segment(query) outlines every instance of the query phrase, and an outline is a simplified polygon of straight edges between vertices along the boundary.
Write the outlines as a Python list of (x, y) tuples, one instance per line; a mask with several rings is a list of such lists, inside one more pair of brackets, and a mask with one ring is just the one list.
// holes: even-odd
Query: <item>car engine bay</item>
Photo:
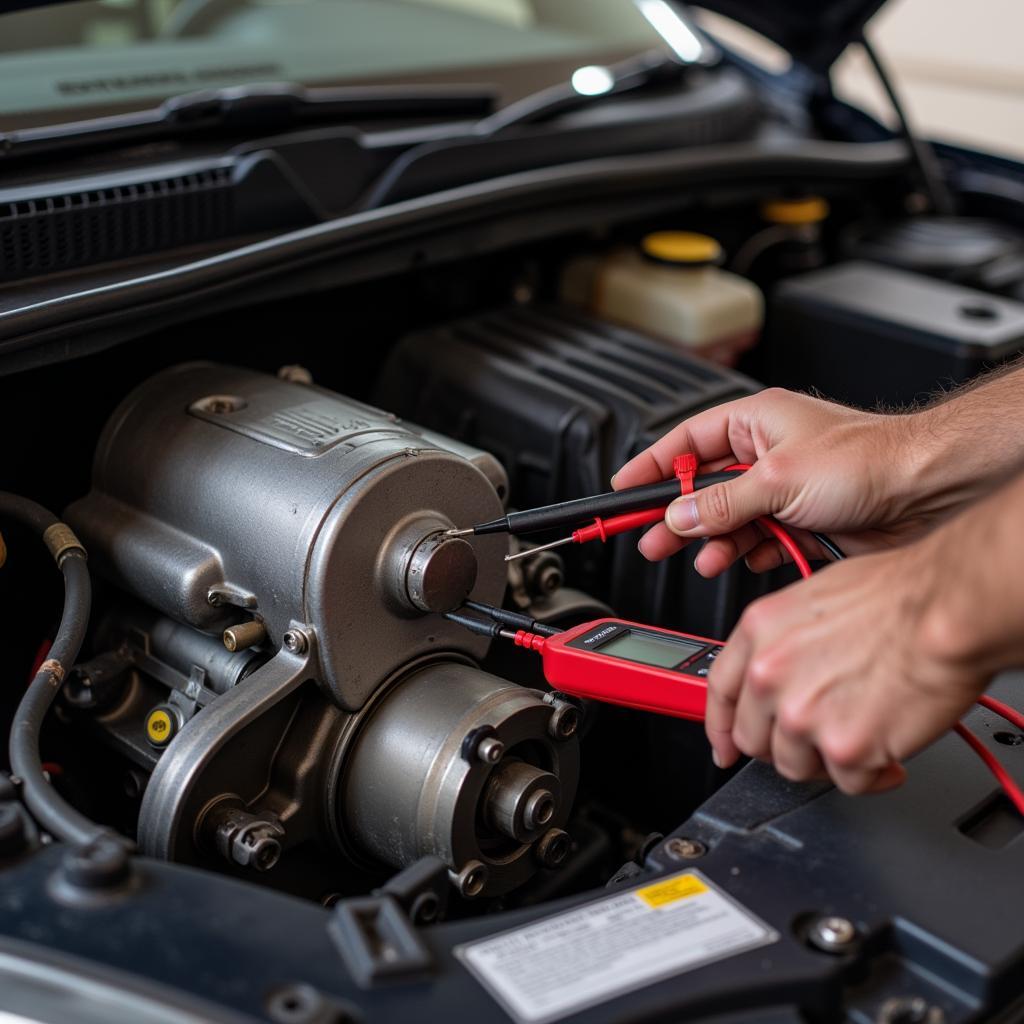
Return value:
[[(774, 954), (778, 975), (694, 984), (692, 1013), (722, 1004), (740, 1021), (750, 1005), (790, 1006), (819, 986), (816, 1020), (863, 1000), (867, 1021), (885, 1000), (923, 991), (948, 1021), (971, 1019), (976, 1005), (1016, 1000), (1021, 947), (1005, 930), (997, 887), (936, 909), (930, 894), (954, 885), (944, 860), (1011, 880), (1021, 864), (1020, 822), (984, 773), (950, 745), (926, 751), (901, 795), (858, 803), (818, 784), (787, 784), (758, 762), (725, 773), (712, 766), (701, 726), (553, 692), (525, 653), (472, 634), (445, 616), (473, 600), (558, 628), (610, 615), (724, 639), (749, 601), (796, 578), (790, 567), (757, 577), (740, 567), (713, 581), (698, 576), (688, 552), (658, 564), (644, 562), (631, 535), (506, 563), (524, 539), (448, 533), (518, 509), (600, 493), (622, 463), (689, 414), (772, 385), (816, 390), (842, 401), (891, 407), (915, 402), (1024, 348), (1024, 254), (1019, 209), (978, 200), (970, 217), (909, 217), (904, 171), (894, 174), (701, 185), (670, 211), (550, 229), (549, 238), (488, 245), (455, 259), (409, 254), (405, 268), (246, 303), (164, 325), (158, 310), (137, 338), (11, 372), (0, 417), (5, 443), (4, 487), (52, 509), (87, 554), (94, 595), (86, 643), (48, 713), (38, 742), (48, 785), (83, 818), (138, 852), (150, 882), (114, 882), (99, 914), (134, 906), (183, 938), (173, 970), (202, 976), (201, 961), (238, 956), (275, 994), (221, 988), (231, 969), (197, 983), (197, 998), (273, 1021), (356, 1020), (373, 992), (374, 1019), (408, 1019), (400, 982), (428, 971), (406, 948), (404, 928), (453, 930), (427, 944), (442, 967), (428, 1013), (489, 1012), (482, 990), (467, 998), (451, 975), (456, 944), (600, 891), (693, 863), (733, 878), (747, 900), (785, 874), (759, 911), (794, 947)], [(59, 581), (45, 550), (24, 526), (4, 519), (5, 724), (48, 652), (60, 605)], [(54, 889), (61, 836), (23, 816), (0, 876), (78, 914), (104, 887), (64, 880)], [(808, 921), (840, 910), (844, 892), (856, 905), (869, 964), (836, 982), (837, 958), (808, 951)], [(345, 927), (280, 953), (289, 970), (257, 950), (311, 927), (327, 909), (348, 915)], [(684, 318), (671, 304), (685, 284), (699, 310), (690, 337), (667, 337), (661, 325)], [(946, 921), (992, 915), (999, 923), (965, 933), (969, 951), (958, 950)], [(338, 951), (360, 985), (310, 965), (327, 948)], [(666, 1019), (680, 1006), (656, 988), (642, 1019)], [(887, 865), (892, 885), (857, 874), (873, 859)], [(405, 924), (358, 916), (399, 903)], [(65, 947), (81, 958), (92, 940), (76, 925)], [(133, 957), (124, 940), (103, 957), (123, 970)], [(943, 266), (927, 262), (928, 233), (941, 239)], [(927, 851), (932, 888), (913, 876)], [(5, 778), (2, 800), (20, 808), (16, 786)], [(254, 908), (252, 920), (232, 916), (232, 899)], [(39, 933), (59, 946), (59, 924)]]

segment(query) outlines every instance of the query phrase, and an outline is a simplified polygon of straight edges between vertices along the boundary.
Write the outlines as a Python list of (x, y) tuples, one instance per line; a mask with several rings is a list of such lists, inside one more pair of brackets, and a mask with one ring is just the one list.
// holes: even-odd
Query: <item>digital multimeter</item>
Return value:
[(707, 638), (616, 619), (607, 618), (588, 622), (551, 636), (540, 636), (520, 630), (514, 638), (517, 645), (531, 649), (542, 655), (544, 676), (551, 686), (567, 694), (698, 721), (704, 720), (707, 690), (706, 678), (712, 665), (723, 649), (722, 643)]

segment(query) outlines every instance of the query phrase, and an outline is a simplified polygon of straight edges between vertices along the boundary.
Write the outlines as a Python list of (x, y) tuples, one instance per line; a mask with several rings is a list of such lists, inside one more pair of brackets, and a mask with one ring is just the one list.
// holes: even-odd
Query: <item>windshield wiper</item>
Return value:
[(173, 97), (155, 108), (107, 117), (0, 133), (0, 164), (13, 159), (145, 143), (196, 136), (213, 131), (224, 133), (277, 129), (327, 121), (344, 122), (433, 118), (456, 120), (485, 118), (495, 110), (496, 92), (481, 86), (449, 86), (445, 85), (309, 88), (290, 83), (273, 83), (194, 92)]
[[(529, 95), (475, 122), (465, 135), (448, 139), (427, 141), (412, 147), (400, 155), (384, 170), (358, 204), (360, 209), (374, 209), (390, 201), (396, 189), (416, 164), (453, 145), (497, 139), (512, 131), (533, 127), (582, 110), (607, 100), (672, 87), (684, 82), (696, 62), (687, 62), (657, 49), (641, 53), (609, 67), (589, 66), (578, 69), (571, 79)], [(577, 75), (590, 72), (596, 80), (593, 85), (579, 79)]]

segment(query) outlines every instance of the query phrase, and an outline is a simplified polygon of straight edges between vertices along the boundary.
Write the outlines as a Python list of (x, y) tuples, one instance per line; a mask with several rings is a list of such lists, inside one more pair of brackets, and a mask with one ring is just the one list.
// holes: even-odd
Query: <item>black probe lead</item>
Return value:
[[(590, 520), (665, 506), (680, 495), (680, 481), (675, 477), (655, 483), (586, 497), (532, 509), (509, 513), (495, 520), (463, 529), (449, 530), (448, 535), (455, 536), (507, 533), (521, 535), (571, 525)], [(737, 473), (723, 471), (704, 474), (693, 478), (694, 490), (732, 479)]]
[[(497, 519), (467, 528), (448, 530), (448, 536), (461, 536), (500, 533), (522, 535), (560, 527), (565, 527), (586, 521), (666, 506), (680, 495), (679, 479), (671, 478), (659, 482), (510, 513)], [(746, 470), (730, 469), (698, 475), (693, 480), (694, 489), (698, 490), (733, 478)], [(812, 531), (811, 535), (835, 560), (843, 560), (846, 556), (839, 546), (824, 534)]]

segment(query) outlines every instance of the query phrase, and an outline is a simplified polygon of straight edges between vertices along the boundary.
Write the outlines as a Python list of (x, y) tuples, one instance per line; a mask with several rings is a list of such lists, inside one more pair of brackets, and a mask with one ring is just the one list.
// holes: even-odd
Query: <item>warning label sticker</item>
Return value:
[(692, 869), (641, 888), (619, 893), (505, 933), (458, 947), (454, 953), (515, 1020), (527, 1024), (545, 1024), (649, 984), (778, 940), (778, 934)]

